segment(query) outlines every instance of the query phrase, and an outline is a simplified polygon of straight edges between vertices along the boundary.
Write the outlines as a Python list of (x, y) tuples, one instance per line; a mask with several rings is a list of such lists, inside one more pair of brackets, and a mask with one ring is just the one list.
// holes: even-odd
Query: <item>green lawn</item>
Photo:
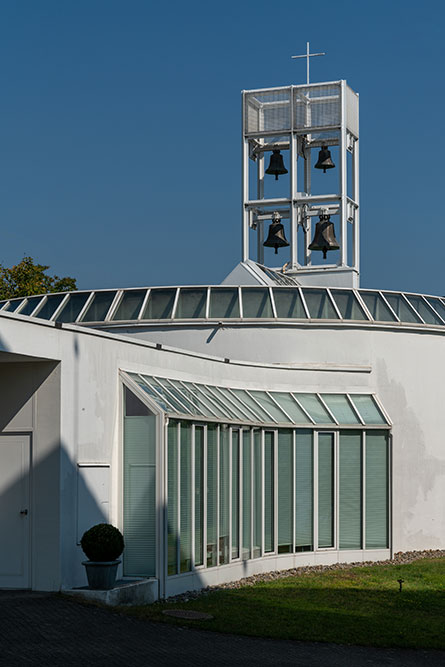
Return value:
[[(445, 558), (419, 560), (409, 564), (360, 567), (320, 573), (309, 573), (239, 588), (212, 592), (197, 599), (178, 603), (163, 603), (131, 608), (119, 608), (120, 612), (148, 619), (215, 631), (274, 638), (392, 647), (445, 648)], [(212, 614), (215, 619), (204, 621), (189, 621), (173, 619), (162, 614), (166, 608), (192, 609)], [(399, 592), (398, 578), (404, 579), (403, 590)]]

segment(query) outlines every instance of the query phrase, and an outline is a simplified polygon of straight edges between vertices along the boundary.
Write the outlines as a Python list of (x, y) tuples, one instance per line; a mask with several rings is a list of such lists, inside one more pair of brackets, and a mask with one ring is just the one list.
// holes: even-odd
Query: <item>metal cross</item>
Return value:
[(307, 60), (307, 84), (309, 84), (309, 67), (310, 57), (317, 56), (323, 56), (327, 54), (323, 52), (311, 54), (310, 51), (310, 45), (308, 41), (307, 43), (307, 50), (306, 54), (302, 55), (295, 55), (290, 57), (293, 59), (302, 58), (306, 58)]

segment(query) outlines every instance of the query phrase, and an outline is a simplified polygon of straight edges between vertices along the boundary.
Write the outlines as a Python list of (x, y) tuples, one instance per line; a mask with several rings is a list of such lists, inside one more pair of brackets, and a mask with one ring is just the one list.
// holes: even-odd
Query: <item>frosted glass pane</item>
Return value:
[(61, 312), (57, 317), (57, 321), (62, 322), (75, 322), (90, 295), (89, 291), (88, 293), (75, 293), (70, 295), (68, 301), (64, 306)]
[(217, 510), (218, 502), (217, 495), (218, 483), (217, 479), (218, 463), (217, 434), (217, 428), (213, 425), (208, 425), (207, 436), (207, 536), (206, 559), (207, 567), (212, 567), (217, 565), (217, 556), (218, 552), (217, 541), (217, 527), (218, 517)]
[(37, 315), (40, 318), (47, 320), (51, 318), (55, 311), (62, 301), (66, 296), (66, 294), (57, 294), (53, 295), (49, 295), (46, 302), (39, 311)]
[(191, 424), (182, 421), (180, 431), (180, 572), (187, 572), (191, 570), (192, 556), (192, 485), (191, 474), (192, 470), (191, 433)]
[(277, 401), (296, 424), (306, 424), (311, 423), (309, 419), (290, 394), (286, 393), (273, 392), (273, 398)]
[(240, 434), (238, 430), (234, 430), (232, 434), (232, 515), (231, 519), (232, 523), (232, 559), (239, 558), (239, 541), (240, 519), (239, 515), (240, 509), (240, 482), (239, 478), (240, 474), (239, 460), (240, 452)]
[(167, 509), (168, 527), (168, 575), (177, 575), (178, 567), (177, 551), (179, 542), (178, 521), (178, 429), (177, 422), (170, 420), (168, 427), (168, 505)]
[(142, 306), (143, 300), (146, 294), (146, 290), (137, 290), (131, 291), (124, 292), (123, 296), (115, 314), (112, 320), (128, 320), (137, 319)]
[(344, 319), (353, 320), (366, 320), (368, 319), (353, 292), (349, 290), (343, 290), (331, 289), (331, 293), (341, 314)]
[(262, 465), (261, 436), (261, 432), (257, 430), (254, 431), (253, 454), (253, 553), (252, 558), (258, 558), (261, 556), (262, 532), (262, 504), (263, 500), (262, 485)]
[(362, 418), (366, 424), (385, 424), (386, 421), (374, 401), (371, 395), (349, 395)]
[(361, 433), (354, 431), (340, 432), (340, 473), (339, 506), (340, 549), (360, 549), (362, 542), (362, 526), (361, 522), (362, 508), (362, 462)]
[(219, 565), (229, 563), (229, 546), (230, 498), (229, 491), (230, 487), (229, 446), (229, 428), (221, 428), (220, 443), (220, 508), (219, 526), (220, 530), (219, 537)]
[(304, 431), (296, 430), (296, 437), (295, 483), (296, 489), (295, 524), (296, 546), (296, 551), (311, 551), (313, 548), (313, 458), (312, 431)]
[(175, 315), (175, 319), (179, 318), (183, 319), (196, 318), (204, 318), (206, 314), (206, 309), (207, 289), (181, 289), (179, 296), (178, 303)]
[(356, 416), (345, 395), (341, 394), (321, 394), (321, 396), (339, 423), (340, 424), (355, 424), (360, 423), (358, 417)]
[(318, 438), (318, 546), (321, 548), (328, 548), (334, 546), (333, 518), (334, 514), (334, 436), (330, 433), (319, 433)]
[(286, 553), (291, 552), (293, 548), (292, 544), (293, 504), (293, 431), (288, 431), (280, 430), (278, 434), (278, 553)]
[(148, 417), (124, 417), (124, 532), (125, 547), (123, 556), (124, 562), (124, 574), (134, 576), (155, 576), (156, 570), (156, 419), (153, 415)]
[(384, 293), (384, 295), (390, 305), (398, 317), (402, 322), (413, 323), (420, 323), (421, 321), (419, 317), (412, 310), (406, 303), (401, 295), (388, 293)]
[(366, 436), (366, 549), (388, 548), (388, 461), (387, 438), (386, 433), (375, 431), (367, 431)]
[(83, 322), (99, 321), (103, 321), (108, 311), (115, 296), (116, 292), (99, 292), (95, 293), (93, 300), (82, 319)]
[(203, 542), (204, 526), (203, 522), (204, 516), (204, 464), (204, 431), (203, 427), (195, 426), (195, 459), (194, 463), (195, 467), (195, 488), (194, 486), (195, 502), (195, 565), (203, 565)]
[(323, 289), (304, 289), (303, 292), (310, 315), (311, 318), (322, 319), (339, 319), (329, 298), (327, 291)]
[(406, 297), (420, 315), (424, 321), (428, 324), (439, 325), (443, 325), (441, 320), (431, 309), (420, 296), (405, 295)]
[(332, 419), (324, 407), (318, 399), (316, 395), (312, 394), (295, 394), (296, 398), (310, 415), (315, 422), (315, 423), (326, 424), (332, 424)]
[(243, 318), (273, 318), (273, 314), (269, 291), (267, 288), (242, 288), (243, 308)]
[(362, 291), (360, 294), (374, 320), (379, 321), (389, 321), (394, 322), (396, 319), (386, 304), (378, 293), (374, 292), (366, 292)]
[(297, 288), (274, 288), (273, 291), (276, 309), (278, 317), (287, 318), (300, 318), (307, 319), (307, 317), (303, 305), (300, 294)]
[(166, 319), (171, 318), (176, 293), (176, 289), (152, 289), (149, 296), (146, 306), (142, 315), (142, 319)]
[(264, 527), (265, 543), (264, 548), (266, 554), (275, 550), (274, 541), (274, 434), (270, 432), (265, 432), (264, 457), (265, 457), (264, 464)]
[(242, 556), (243, 560), (250, 559), (251, 545), (251, 529), (252, 521), (251, 512), (252, 508), (251, 497), (252, 484), (251, 457), (251, 430), (243, 430), (242, 476), (243, 478), (242, 482), (243, 484), (242, 488), (243, 502), (242, 506), (243, 510), (242, 535)]
[(210, 296), (210, 317), (215, 318), (236, 318), (240, 317), (238, 289), (236, 288), (212, 288)]

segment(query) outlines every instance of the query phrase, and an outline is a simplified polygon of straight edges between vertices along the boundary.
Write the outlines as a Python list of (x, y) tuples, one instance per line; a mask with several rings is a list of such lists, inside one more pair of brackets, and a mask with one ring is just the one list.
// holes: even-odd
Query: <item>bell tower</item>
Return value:
[(359, 147), (358, 96), (344, 80), (242, 91), (242, 231), (243, 263), (252, 263), (289, 277), (300, 285), (359, 286)]

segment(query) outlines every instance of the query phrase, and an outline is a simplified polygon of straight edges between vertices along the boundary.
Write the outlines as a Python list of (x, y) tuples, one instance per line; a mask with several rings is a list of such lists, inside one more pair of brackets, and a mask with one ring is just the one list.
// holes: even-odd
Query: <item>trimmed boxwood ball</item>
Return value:
[(94, 526), (84, 533), (81, 540), (81, 547), (87, 557), (90, 561), (99, 562), (114, 561), (122, 554), (124, 547), (124, 540), (120, 530), (110, 524), (102, 523)]

